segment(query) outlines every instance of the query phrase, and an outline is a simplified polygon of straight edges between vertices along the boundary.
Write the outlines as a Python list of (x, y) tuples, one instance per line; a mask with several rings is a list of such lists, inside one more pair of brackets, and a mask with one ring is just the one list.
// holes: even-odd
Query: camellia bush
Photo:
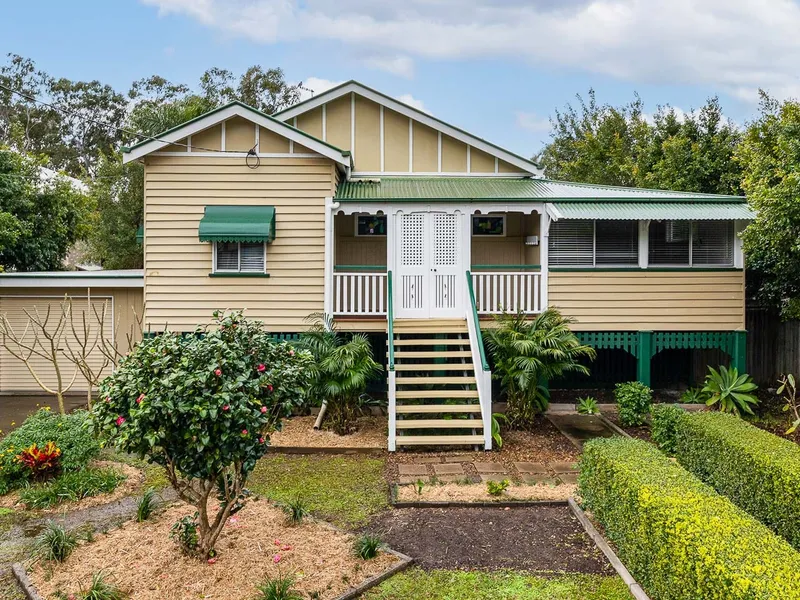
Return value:
[(120, 450), (138, 455), (164, 467), (168, 478), (180, 498), (198, 509), (193, 522), (197, 531), (195, 541), (186, 550), (200, 557), (213, 556), (215, 543), (229, 516), (241, 508), (246, 495), (245, 484), (257, 461), (266, 453), (271, 432), (280, 429), (282, 419), (305, 400), (307, 374), (312, 365), (310, 353), (273, 341), (260, 322), (248, 321), (239, 311), (224, 315), (216, 311), (212, 324), (189, 335), (168, 332), (143, 340), (100, 386), (100, 400), (93, 409), (95, 428)]

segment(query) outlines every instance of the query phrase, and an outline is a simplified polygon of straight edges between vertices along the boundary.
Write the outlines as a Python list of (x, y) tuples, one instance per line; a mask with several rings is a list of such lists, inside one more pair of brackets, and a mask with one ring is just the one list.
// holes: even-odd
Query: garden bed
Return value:
[(369, 529), (380, 534), (391, 547), (412, 557), (423, 569), (512, 569), (551, 573), (583, 573), (612, 575), (616, 573), (567, 506), (566, 506), (437, 508), (397, 509), (382, 515), (373, 522)]
[(652, 442), (651, 431), (650, 425), (646, 424), (639, 426), (623, 426), (616, 411), (607, 411), (609, 412), (604, 412), (602, 416), (626, 433), (631, 437), (649, 442)]
[(233, 600), (253, 598), (257, 586), (266, 576), (293, 575), (296, 581), (295, 587), (305, 598), (318, 591), (320, 598), (336, 598), (347, 590), (399, 563), (399, 558), (389, 553), (381, 553), (373, 560), (361, 560), (352, 553), (353, 536), (310, 519), (297, 526), (288, 525), (283, 511), (267, 501), (252, 501), (227, 524), (216, 545), (219, 555), (214, 564), (184, 556), (169, 536), (171, 525), (181, 517), (192, 514), (193, 509), (184, 504), (175, 505), (151, 521), (140, 523), (131, 522), (76, 549), (63, 564), (36, 564), (30, 573), (33, 584), (43, 597), (50, 597), (59, 590), (69, 593), (77, 592), (81, 585), (86, 587), (95, 573), (104, 572), (108, 581), (130, 595), (130, 600), (181, 600), (188, 597), (199, 597)]
[(552, 484), (540, 483), (535, 485), (519, 484), (512, 484), (499, 496), (488, 495), (486, 483), (469, 484), (446, 483), (423, 485), (420, 494), (415, 485), (402, 485), (396, 487), (395, 502), (505, 502), (512, 501), (565, 501), (571, 496), (575, 495), (577, 486), (573, 484)]
[(370, 416), (358, 418), (358, 430), (354, 433), (344, 436), (340, 436), (333, 432), (323, 429), (314, 431), (313, 427), (316, 417), (312, 416), (290, 418), (284, 420), (282, 430), (271, 435), (271, 446), (279, 451), (283, 448), (350, 448), (387, 449), (388, 426), (386, 417)]

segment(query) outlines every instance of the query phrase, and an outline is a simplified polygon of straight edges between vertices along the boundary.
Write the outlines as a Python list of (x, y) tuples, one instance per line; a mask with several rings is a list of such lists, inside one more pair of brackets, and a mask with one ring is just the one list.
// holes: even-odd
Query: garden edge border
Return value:
[(397, 501), (397, 490), (400, 484), (394, 483), (389, 483), (389, 503), (391, 507), (399, 509), (406, 508), (478, 508), (495, 507), (504, 508), (525, 507), (548, 506), (567, 506), (568, 500), (503, 500), (493, 501), (489, 500), (485, 501)]
[(597, 413), (600, 419), (605, 425), (609, 427), (619, 435), (629, 438), (633, 437), (601, 413)]
[(568, 504), (571, 510), (583, 527), (587, 534), (591, 537), (595, 544), (604, 554), (609, 562), (626, 585), (632, 596), (637, 600), (650, 600), (649, 597), (627, 569), (604, 538), (597, 530), (577, 503), (571, 496), (568, 500)]
[(42, 598), (35, 589), (27, 575), (27, 571), (21, 563), (14, 563), (11, 568), (13, 575), (17, 582), (19, 587), (23, 593), (27, 600), (43, 600)]

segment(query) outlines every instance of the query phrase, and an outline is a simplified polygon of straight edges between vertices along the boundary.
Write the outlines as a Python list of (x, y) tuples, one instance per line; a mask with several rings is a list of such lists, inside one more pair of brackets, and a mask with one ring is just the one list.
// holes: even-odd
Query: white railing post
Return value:
[(368, 316), (372, 315), (379, 316), (386, 315), (387, 283), (387, 273), (365, 272), (367, 273), (334, 273), (332, 287), (332, 310), (334, 315), (357, 315)]
[(521, 311), (526, 314), (535, 314), (541, 311), (540, 293), (543, 285), (541, 273), (517, 272), (482, 272), (472, 274), (472, 279), (476, 308), (479, 314), (498, 314), (504, 311), (514, 313)]
[[(393, 369), (388, 371), (388, 420), (389, 424), (388, 441), (388, 451), (396, 451), (396, 373)], [(393, 345), (393, 340), (389, 340), (388, 343)]]
[(548, 300), (549, 292), (548, 288), (549, 272), (549, 238), (550, 216), (545, 207), (540, 215), (540, 265), (541, 270), (540, 289), (540, 310), (546, 310), (549, 305)]
[(334, 260), (334, 216), (333, 211), (339, 207), (339, 203), (333, 201), (333, 197), (326, 197), (325, 204), (324, 273), (324, 289), (323, 310), (326, 315), (332, 315), (334, 312), (334, 290), (333, 286), (334, 276), (333, 270)]

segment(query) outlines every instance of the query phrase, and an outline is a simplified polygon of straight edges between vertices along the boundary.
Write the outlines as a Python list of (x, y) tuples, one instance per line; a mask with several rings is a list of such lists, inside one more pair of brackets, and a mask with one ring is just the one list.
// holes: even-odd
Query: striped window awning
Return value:
[(667, 202), (557, 202), (548, 205), (548, 210), (554, 219), (637, 220), (748, 220), (755, 218), (755, 214), (746, 203), (720, 202), (693, 202), (689, 203)]
[(275, 238), (276, 227), (275, 222), (275, 206), (244, 206), (214, 205), (205, 207), (205, 213), (199, 224), (199, 240), (205, 242), (272, 242)]

